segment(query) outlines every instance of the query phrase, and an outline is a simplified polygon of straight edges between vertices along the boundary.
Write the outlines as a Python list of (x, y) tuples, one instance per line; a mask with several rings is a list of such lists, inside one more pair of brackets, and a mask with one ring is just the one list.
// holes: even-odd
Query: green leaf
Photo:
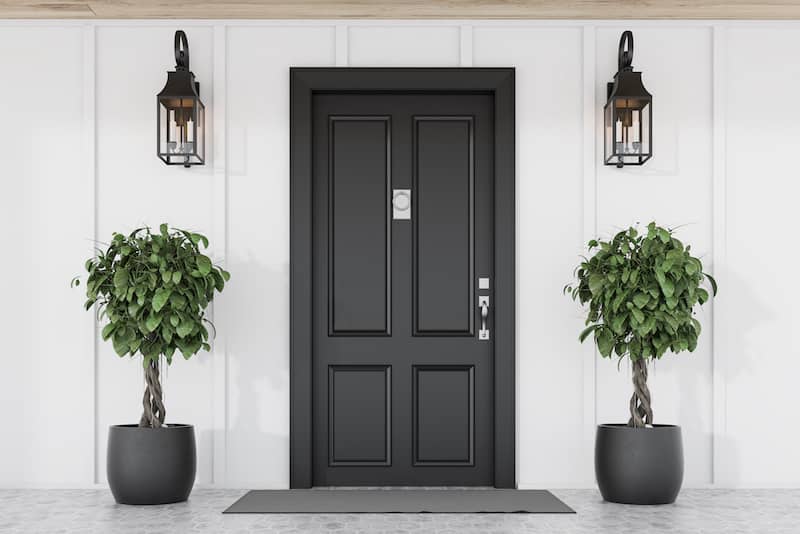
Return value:
[(640, 309), (644, 307), (648, 303), (650, 299), (649, 295), (643, 292), (638, 292), (634, 295), (633, 300), (634, 304)]
[(601, 326), (599, 325), (592, 325), (583, 330), (579, 336), (579, 341), (582, 342), (595, 330)]
[(588, 282), (591, 293), (596, 296), (599, 295), (605, 283), (605, 277), (600, 274), (592, 274), (589, 278)]
[(702, 328), (701, 324), (697, 319), (693, 318), (691, 320), (696, 336), (699, 336), (702, 330)]
[(212, 264), (210, 259), (206, 256), (201, 254), (202, 255), (198, 255), (196, 259), (197, 269), (203, 276), (207, 275), (211, 270)]
[(154, 312), (159, 312), (164, 306), (168, 300), (171, 294), (171, 290), (162, 288), (162, 289), (157, 290), (153, 298), (152, 304)]
[(595, 337), (599, 351), (603, 357), (610, 357), (612, 349), (613, 349), (614, 341), (613, 335), (606, 329), (601, 329), (603, 330), (599, 330), (599, 335), (596, 331)]
[(658, 238), (662, 241), (661, 242), (665, 244), (670, 242), (671, 238), (670, 233), (666, 230), (662, 228), (659, 228), (656, 230)]
[(664, 278), (663, 281), (659, 281), (660, 286), (663, 292), (665, 297), (669, 298), (673, 296), (675, 291), (675, 287), (673, 282), (668, 278)]
[(176, 332), (180, 338), (184, 338), (191, 333), (194, 327), (194, 323), (187, 320), (183, 320), (179, 325), (176, 330)]
[(708, 300), (709, 296), (708, 292), (704, 289), (699, 287), (696, 291), (696, 292), (698, 299), (699, 304), (703, 304)]
[(129, 347), (126, 341), (122, 339), (118, 339), (118, 336), (112, 336), (112, 344), (115, 351), (117, 355), (121, 357), (128, 353)]
[(102, 330), (101, 335), (102, 339), (106, 342), (113, 333), (117, 325), (114, 323), (108, 323)]
[(147, 328), (150, 332), (154, 332), (160, 324), (163, 316), (160, 314), (151, 314), (147, 319), (145, 324)]
[(172, 282), (176, 285), (180, 283), (182, 277), (182, 273), (180, 271), (176, 271), (172, 273)]
[(192, 233), (191, 235), (191, 239), (194, 244), (198, 244), (198, 242), (202, 242), (204, 247), (204, 248), (208, 248), (209, 243), (207, 238), (204, 236), (200, 234), (196, 233)]
[(173, 309), (180, 310), (184, 309), (187, 303), (187, 299), (182, 295), (177, 293), (173, 293), (170, 297), (170, 304)]
[(706, 273), (703, 273), (703, 275), (709, 282), (712, 288), (713, 295), (716, 296), (717, 294), (717, 283), (714, 277)]
[(624, 324), (628, 317), (625, 313), (614, 316), (611, 322), (611, 327), (615, 334), (620, 335), (624, 334)]
[(127, 269), (123, 268), (118, 268), (113, 277), (113, 283), (115, 287), (121, 289), (126, 288), (128, 283), (129, 277), (129, 273)]
[[(224, 280), (221, 274), (216, 270), (212, 270), (211, 274), (212, 274), (214, 282), (214, 286), (216, 290), (221, 292), (224, 288)], [(565, 290), (566, 292), (566, 287)]]

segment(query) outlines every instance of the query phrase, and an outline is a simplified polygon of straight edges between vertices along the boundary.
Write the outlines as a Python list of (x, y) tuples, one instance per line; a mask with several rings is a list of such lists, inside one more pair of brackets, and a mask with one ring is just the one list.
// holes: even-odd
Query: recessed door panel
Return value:
[(414, 432), (414, 464), (419, 466), (430, 465), (474, 465), (474, 366), (415, 366), (413, 370)]
[(391, 368), (387, 366), (345, 366), (330, 366), (328, 386), (329, 398), (329, 465), (391, 465)]
[(391, 140), (390, 133), (390, 118), (385, 116), (330, 116), (329, 121), (329, 158), (328, 173), (329, 205), (328, 216), (330, 269), (329, 274), (329, 330), (332, 335), (388, 335), (390, 331), (391, 296), (390, 285), (390, 233), (388, 199), (391, 180), (390, 171)]
[(414, 229), (414, 335), (460, 335), (469, 336), (473, 334), (474, 243), (473, 239), (474, 217), (474, 173), (473, 118), (465, 116), (415, 116), (413, 141), (415, 206)]

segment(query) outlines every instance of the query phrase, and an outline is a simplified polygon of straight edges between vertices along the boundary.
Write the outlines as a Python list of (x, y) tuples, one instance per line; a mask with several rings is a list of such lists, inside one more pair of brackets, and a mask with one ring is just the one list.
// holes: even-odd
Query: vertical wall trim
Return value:
[[(90, 245), (88, 255), (92, 257), (96, 255), (97, 229), (98, 222), (96, 154), (96, 27), (92, 23), (83, 27), (83, 126), (84, 174), (87, 178), (91, 218), (87, 226)], [(93, 440), (92, 465), (89, 482), (96, 485), (99, 481), (98, 468), (100, 445), (98, 427), (99, 423), (98, 404), (98, 347), (97, 322), (93, 313), (87, 313), (87, 332), (91, 332), (91, 359), (92, 384)]]
[(348, 34), (349, 30), (348, 25), (340, 24), (335, 26), (335, 65), (338, 67), (345, 67), (349, 65), (349, 45)]
[[(227, 26), (219, 24), (213, 27), (213, 100), (212, 104), (213, 162), (214, 213), (212, 225), (216, 258), (224, 265), (229, 258), (229, 226), (228, 221), (229, 193), (227, 155), (228, 124), (227, 119)], [(213, 395), (212, 485), (225, 485), (227, 478), (227, 459), (228, 411), (228, 390), (229, 364), (226, 333), (228, 329), (219, 323), (214, 344), (212, 357)], [(213, 319), (219, 322), (224, 321), (224, 313)], [(216, 311), (218, 305), (214, 305), (212, 313)]]
[(473, 67), (473, 25), (460, 25), (460, 67)]
[[(581, 251), (587, 241), (597, 235), (598, 210), (596, 149), (597, 145), (597, 131), (596, 121), (598, 114), (596, 103), (596, 26), (586, 24), (583, 28), (583, 148), (583, 241), (580, 245)], [(586, 456), (583, 460), (584, 470), (587, 474), (589, 485), (594, 483), (590, 475), (592, 462), (591, 454), (597, 421), (597, 387), (596, 383), (597, 371), (597, 354), (593, 342), (583, 344), (584, 413), (583, 430), (584, 449)]]
[[(712, 264), (710, 270), (724, 288), (724, 284), (727, 245), (726, 236), (727, 210), (726, 178), (727, 98), (727, 76), (726, 27), (718, 24), (713, 27), (713, 58), (712, 62), (713, 74), (712, 84), (713, 116), (712, 133), (713, 139), (712, 212)], [(728, 482), (720, 479), (720, 475), (725, 472), (722, 454), (722, 448), (727, 429), (726, 408), (726, 387), (723, 358), (719, 355), (729, 353), (723, 346), (725, 342), (723, 308), (715, 298), (711, 300), (712, 320), (711, 336), (712, 340), (712, 390), (713, 394), (712, 415), (713, 432), (712, 437), (712, 484), (717, 485)]]

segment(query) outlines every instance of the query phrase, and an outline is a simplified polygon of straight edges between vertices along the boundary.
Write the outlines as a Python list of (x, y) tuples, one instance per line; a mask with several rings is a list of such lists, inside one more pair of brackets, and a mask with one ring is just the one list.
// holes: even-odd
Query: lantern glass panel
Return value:
[(651, 139), (652, 131), (651, 126), (652, 118), (650, 98), (639, 98), (619, 97), (611, 100), (605, 108), (605, 155), (607, 164), (641, 165), (651, 157)]
[(158, 146), (159, 157), (169, 164), (202, 164), (204, 160), (204, 133), (205, 129), (204, 120), (205, 109), (201, 101), (194, 97), (170, 97), (159, 97), (158, 102), (159, 129), (158, 134), (159, 141)]

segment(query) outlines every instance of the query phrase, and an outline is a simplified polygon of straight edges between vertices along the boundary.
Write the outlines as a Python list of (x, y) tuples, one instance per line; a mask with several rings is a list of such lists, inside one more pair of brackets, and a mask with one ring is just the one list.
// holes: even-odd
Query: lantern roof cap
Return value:
[(644, 86), (641, 77), (642, 73), (637, 71), (627, 70), (621, 70), (614, 77), (614, 81), (609, 84), (608, 99), (610, 101), (615, 98), (625, 98), (652, 99), (652, 95), (647, 90)]
[(167, 81), (163, 89), (158, 93), (157, 97), (173, 97), (194, 98), (199, 100), (199, 83), (195, 81), (194, 75), (191, 71), (185, 70), (167, 71)]

